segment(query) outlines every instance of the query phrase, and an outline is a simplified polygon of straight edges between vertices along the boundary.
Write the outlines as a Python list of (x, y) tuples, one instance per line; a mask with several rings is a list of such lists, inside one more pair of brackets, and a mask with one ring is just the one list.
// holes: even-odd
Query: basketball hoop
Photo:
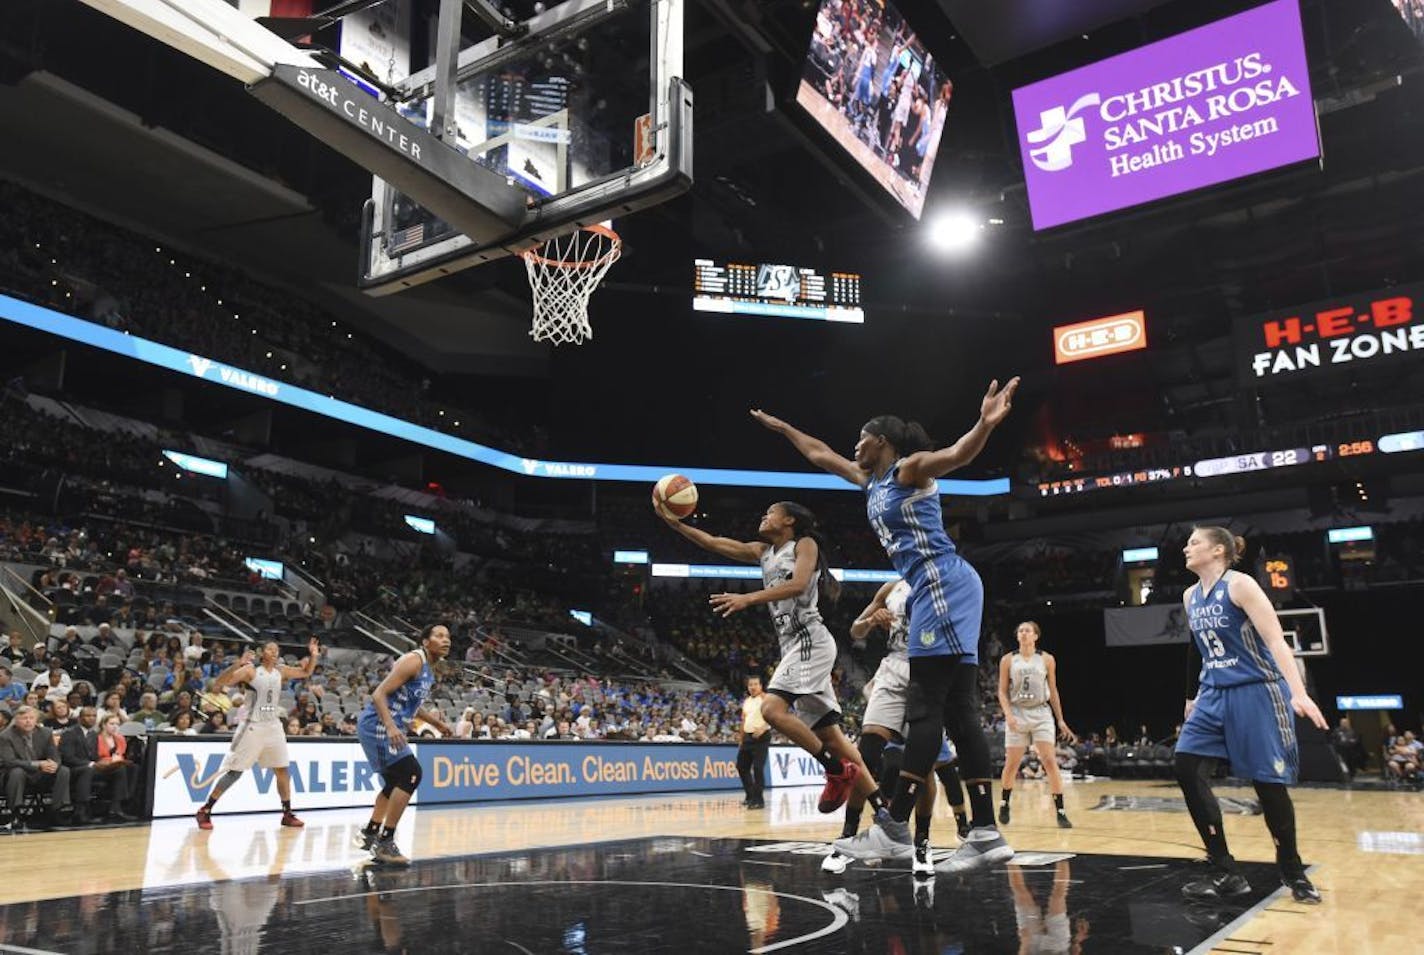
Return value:
[(536, 341), (549, 341), (556, 345), (565, 343), (580, 344), (593, 336), (587, 310), (590, 296), (608, 270), (621, 254), (621, 240), (612, 228), (598, 223), (546, 241), (543, 245), (520, 253), (525, 263), (533, 295), (533, 321), (530, 335)]

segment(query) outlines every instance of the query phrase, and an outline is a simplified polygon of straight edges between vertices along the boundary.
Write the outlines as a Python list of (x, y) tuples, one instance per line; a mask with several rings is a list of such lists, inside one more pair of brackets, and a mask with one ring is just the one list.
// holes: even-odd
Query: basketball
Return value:
[(674, 517), (681, 520), (689, 516), (695, 511), (698, 501), (698, 492), (695, 484), (683, 475), (673, 474), (662, 477), (655, 485), (653, 491), (653, 500), (655, 505), (660, 504)]

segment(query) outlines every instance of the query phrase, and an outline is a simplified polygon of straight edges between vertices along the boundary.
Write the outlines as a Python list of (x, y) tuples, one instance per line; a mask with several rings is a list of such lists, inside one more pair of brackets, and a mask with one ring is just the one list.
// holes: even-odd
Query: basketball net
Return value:
[(587, 313), (589, 298), (608, 270), (621, 255), (621, 240), (612, 228), (598, 223), (549, 240), (539, 247), (520, 253), (525, 263), (533, 295), (533, 321), (530, 335), (536, 341), (547, 341), (555, 344), (580, 344), (593, 336)]

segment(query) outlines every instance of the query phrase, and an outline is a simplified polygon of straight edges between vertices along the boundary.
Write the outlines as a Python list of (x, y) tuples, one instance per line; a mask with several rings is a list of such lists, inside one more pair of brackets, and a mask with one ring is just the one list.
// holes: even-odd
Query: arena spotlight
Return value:
[(928, 240), (932, 246), (943, 252), (952, 253), (962, 253), (977, 245), (981, 237), (983, 225), (979, 218), (963, 209), (941, 213), (931, 220), (929, 227)]

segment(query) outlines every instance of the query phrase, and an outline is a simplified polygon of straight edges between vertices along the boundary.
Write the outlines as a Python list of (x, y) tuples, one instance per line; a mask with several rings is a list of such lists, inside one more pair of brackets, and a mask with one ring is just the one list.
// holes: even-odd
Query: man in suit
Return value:
[(71, 775), (71, 788), (75, 801), (74, 824), (83, 825), (89, 822), (88, 814), (97, 757), (94, 726), (97, 716), (93, 707), (84, 707), (80, 711), (78, 720), (67, 728), (60, 737), (59, 750), (61, 764), (69, 770)]
[(49, 730), (38, 728), (38, 710), (26, 704), (16, 710), (12, 724), (0, 733), (0, 771), (3, 775), (9, 820), (3, 825), (6, 829), (13, 824), (26, 792), (52, 791), (54, 807), (62, 821), (72, 813), (70, 794), (70, 769), (60, 763), (58, 751)]

